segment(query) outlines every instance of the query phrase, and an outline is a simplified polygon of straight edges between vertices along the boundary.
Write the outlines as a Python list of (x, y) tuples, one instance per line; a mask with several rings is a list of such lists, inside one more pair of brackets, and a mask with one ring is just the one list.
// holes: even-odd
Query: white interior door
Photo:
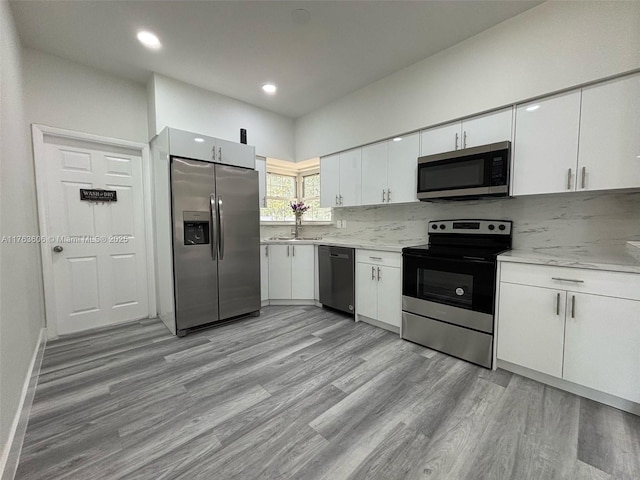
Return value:
[[(147, 317), (149, 313), (148, 281), (142, 167), (140, 152), (117, 147), (102, 146), (88, 142), (45, 136), (41, 162), (45, 164), (46, 213), (47, 239), (46, 247), (51, 249), (50, 268), (44, 267), (52, 272), (52, 283), (45, 282), (45, 295), (53, 298), (55, 318), (47, 318), (59, 335)], [(116, 191), (118, 201), (103, 203), (80, 200), (80, 189), (103, 189)]]

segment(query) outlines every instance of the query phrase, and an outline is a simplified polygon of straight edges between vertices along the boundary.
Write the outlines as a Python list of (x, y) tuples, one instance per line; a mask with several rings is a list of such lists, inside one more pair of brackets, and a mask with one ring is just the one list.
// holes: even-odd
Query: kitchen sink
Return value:
[(323, 238), (321, 237), (298, 237), (297, 239), (293, 237), (272, 237), (267, 240), (276, 240), (297, 241), (305, 241), (316, 240), (320, 240)]

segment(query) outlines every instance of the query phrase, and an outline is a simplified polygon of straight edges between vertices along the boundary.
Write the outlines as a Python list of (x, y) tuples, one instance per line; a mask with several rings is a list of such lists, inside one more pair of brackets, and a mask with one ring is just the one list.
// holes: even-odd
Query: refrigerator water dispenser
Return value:
[(208, 212), (183, 212), (184, 241), (184, 245), (201, 245), (210, 243)]

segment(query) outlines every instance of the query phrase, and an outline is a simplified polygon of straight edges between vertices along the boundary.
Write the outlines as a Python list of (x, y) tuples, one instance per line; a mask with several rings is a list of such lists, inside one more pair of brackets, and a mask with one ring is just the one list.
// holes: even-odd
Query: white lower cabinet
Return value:
[(268, 301), (269, 297), (269, 260), (268, 256), (269, 252), (269, 245), (260, 245), (261, 263), (261, 301), (263, 302)]
[(268, 291), (270, 300), (314, 300), (315, 279), (314, 256), (314, 245), (296, 245), (270, 244), (268, 248)]
[(640, 302), (632, 300), (568, 292), (569, 307), (566, 323), (563, 379), (630, 400), (640, 404)]
[[(400, 254), (359, 250), (357, 256), (358, 260), (356, 264), (356, 311), (358, 318), (365, 317), (389, 326), (392, 331), (399, 331), (401, 322), (402, 298), (401, 258)], [(379, 263), (371, 263), (377, 259), (379, 259)]]
[(291, 245), (291, 299), (305, 300), (314, 299), (315, 293), (315, 272), (314, 249), (314, 245)]
[(501, 283), (499, 304), (500, 322), (498, 333), (498, 358), (556, 377), (562, 377), (564, 334), (564, 311), (566, 292), (526, 285)]
[[(640, 405), (640, 275), (563, 267), (532, 265), (501, 262), (501, 278), (499, 289), (497, 337), (497, 359), (507, 362)], [(619, 408), (626, 408), (623, 404), (611, 403)]]

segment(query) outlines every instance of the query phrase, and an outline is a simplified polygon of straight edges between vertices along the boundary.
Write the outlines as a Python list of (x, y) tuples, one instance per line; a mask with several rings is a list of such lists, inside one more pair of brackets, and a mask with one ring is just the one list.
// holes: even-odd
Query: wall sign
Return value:
[(113, 190), (93, 189), (80, 189), (80, 200), (83, 201), (110, 202), (117, 202), (117, 191)]

